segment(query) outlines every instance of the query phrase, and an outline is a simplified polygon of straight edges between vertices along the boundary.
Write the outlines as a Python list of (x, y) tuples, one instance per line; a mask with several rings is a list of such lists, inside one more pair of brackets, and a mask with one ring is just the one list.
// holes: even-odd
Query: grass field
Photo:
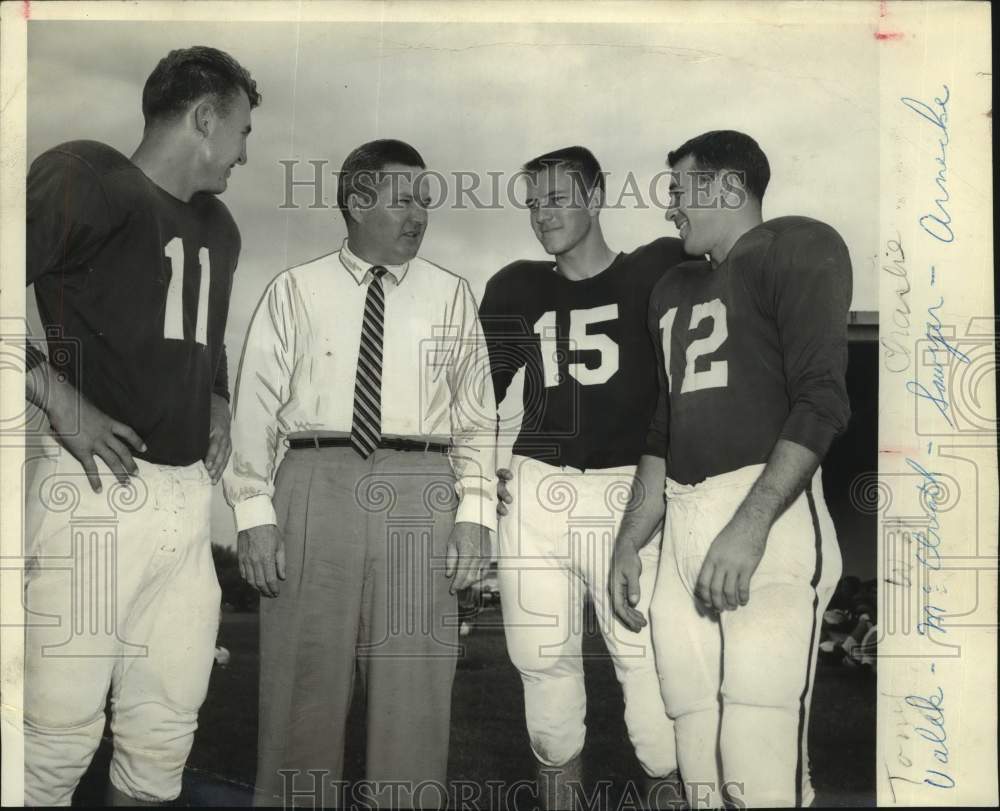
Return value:
[[(478, 781), (501, 780), (510, 784), (531, 777), (533, 769), (523, 718), (523, 703), (520, 679), (507, 656), (498, 609), (488, 609), (479, 616), (476, 630), (463, 640), (466, 649), (460, 659), (454, 688), (449, 778)], [(228, 667), (215, 667), (207, 701), (203, 707), (180, 803), (186, 805), (248, 805), (255, 772), (257, 696), (257, 614), (225, 614), (218, 642), (232, 653)], [(820, 666), (816, 677), (809, 748), (818, 806), (874, 806), (875, 680), (869, 673), (840, 667)], [(621, 692), (600, 635), (587, 635), (583, 649), (587, 656), (588, 736), (584, 759), (589, 777), (612, 781), (607, 806), (616, 810), (626, 799), (625, 782), (642, 774), (625, 733)], [(75, 797), (77, 805), (100, 805), (111, 750), (106, 740)], [(347, 780), (363, 778), (363, 727), (356, 712), (348, 723), (349, 752), (345, 766)]]

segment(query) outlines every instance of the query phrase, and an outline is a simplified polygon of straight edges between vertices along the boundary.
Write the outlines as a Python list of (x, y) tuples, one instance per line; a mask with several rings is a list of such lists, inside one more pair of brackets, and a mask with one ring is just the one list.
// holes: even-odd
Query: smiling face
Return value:
[(578, 173), (571, 172), (561, 165), (556, 165), (527, 176), (527, 191), (526, 202), (529, 209), (533, 231), (547, 253), (556, 256), (567, 253), (581, 243), (590, 231), (598, 212), (597, 197), (588, 205)]
[(722, 242), (727, 225), (726, 209), (722, 206), (723, 194), (721, 173), (698, 169), (693, 155), (687, 155), (671, 167), (670, 192), (670, 203), (665, 217), (677, 227), (687, 253), (694, 256), (709, 254)]
[(352, 248), (367, 260), (375, 264), (402, 265), (414, 258), (419, 250), (428, 222), (427, 208), (430, 203), (426, 176), (423, 168), (388, 163), (377, 175), (375, 183), (369, 184), (365, 194), (352, 194), (347, 204), (354, 223), (350, 230)]
[(235, 164), (244, 165), (247, 160), (246, 143), (251, 130), (251, 108), (246, 92), (241, 89), (231, 100), (226, 111), (220, 111), (217, 105), (212, 105), (209, 122), (201, 147), (200, 191), (218, 194), (226, 190), (231, 172)]

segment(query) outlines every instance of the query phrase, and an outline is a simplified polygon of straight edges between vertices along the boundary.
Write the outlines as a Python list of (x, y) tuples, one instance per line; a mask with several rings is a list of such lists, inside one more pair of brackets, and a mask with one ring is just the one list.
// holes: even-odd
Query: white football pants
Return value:
[[(585, 592), (589, 594), (624, 694), (626, 725), (640, 764), (651, 777), (665, 776), (677, 767), (673, 725), (663, 707), (648, 625), (636, 635), (615, 619), (608, 596), (607, 583), (615, 536), (630, 495), (635, 466), (585, 471), (553, 466), (526, 457), (514, 456), (510, 465), (514, 477), (509, 487), (514, 500), (499, 525), (498, 575), (508, 652), (524, 684), (526, 722), (533, 753), (543, 765), (563, 766), (582, 752), (585, 736), (586, 698), (581, 650)], [(637, 609), (646, 612), (656, 579), (660, 544), (657, 536), (642, 549), (641, 600)]]
[(763, 557), (751, 581), (749, 604), (720, 614), (704, 608), (695, 595), (698, 575), (711, 543), (730, 520), (765, 466), (755, 465), (710, 478), (693, 487), (666, 480), (667, 527), (656, 590), (650, 608), (652, 632), (667, 710), (675, 720), (679, 763), (692, 808), (720, 807), (723, 788), (748, 807), (807, 806), (814, 800), (807, 759), (808, 720), (822, 615), (841, 575), (842, 563), (834, 528), (822, 494), (821, 472), (817, 471), (809, 487), (772, 526)]
[(114, 753), (110, 775), (113, 786), (127, 795), (145, 801), (170, 801), (180, 794), (183, 767), (192, 746), (198, 711), (206, 695), (219, 621), (220, 593), (210, 546), (211, 479), (201, 461), (186, 467), (161, 466), (136, 460), (140, 472), (129, 487), (121, 486), (98, 458), (103, 492), (94, 494), (79, 463), (64, 449), (29, 462), (26, 480), (26, 552), (25, 595), (26, 617), (24, 703), (25, 804), (30, 805), (68, 805), (99, 744), (105, 723), (105, 702), (111, 689)]

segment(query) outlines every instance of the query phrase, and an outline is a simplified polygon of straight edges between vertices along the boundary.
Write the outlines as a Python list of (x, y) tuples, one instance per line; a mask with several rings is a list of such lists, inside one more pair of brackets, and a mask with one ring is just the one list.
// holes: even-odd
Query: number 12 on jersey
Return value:
[[(704, 319), (711, 318), (713, 323), (710, 335), (692, 341), (687, 347), (685, 359), (685, 367), (680, 392), (682, 394), (710, 388), (726, 387), (728, 383), (728, 360), (711, 361), (707, 370), (695, 371), (696, 362), (700, 357), (713, 353), (722, 346), (728, 337), (728, 330), (725, 305), (719, 298), (709, 302), (695, 305), (692, 309), (688, 332), (697, 328)], [(678, 308), (672, 307), (664, 313), (659, 322), (662, 333), (662, 345), (665, 369), (670, 389), (673, 390), (673, 381), (671, 371), (671, 337)]]
[[(164, 325), (164, 339), (185, 340), (183, 310), (183, 296), (185, 269), (185, 254), (183, 240), (179, 237), (174, 237), (165, 245), (164, 252), (171, 265), (171, 276), (167, 292)], [(197, 312), (195, 338), (197, 343), (207, 345), (207, 315), (211, 274), (210, 256), (207, 247), (200, 247), (198, 254), (198, 259), (201, 270), (199, 295), (197, 301)]]

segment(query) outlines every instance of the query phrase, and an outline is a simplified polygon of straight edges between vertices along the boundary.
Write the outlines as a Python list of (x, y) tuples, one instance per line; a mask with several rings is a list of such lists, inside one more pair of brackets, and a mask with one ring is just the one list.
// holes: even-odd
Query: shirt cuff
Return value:
[(826, 454), (834, 438), (840, 431), (837, 426), (808, 411), (793, 409), (786, 421), (780, 434), (780, 438), (794, 442), (810, 450), (822, 459)]
[(651, 432), (646, 437), (643, 450), (643, 454), (654, 456), (661, 459), (666, 459), (668, 448), (668, 442), (665, 434)]
[(27, 342), (25, 346), (26, 366), (26, 370), (29, 371), (47, 361), (45, 354), (30, 342)]
[(496, 481), (477, 478), (471, 483), (456, 482), (455, 489), (460, 500), (455, 517), (455, 523), (466, 522), (472, 523), (482, 526), (495, 533), (497, 529), (497, 508)]
[(277, 525), (276, 515), (271, 498), (265, 494), (260, 494), (235, 503), (233, 507), (236, 521), (237, 531), (248, 530), (258, 526), (272, 524)]

